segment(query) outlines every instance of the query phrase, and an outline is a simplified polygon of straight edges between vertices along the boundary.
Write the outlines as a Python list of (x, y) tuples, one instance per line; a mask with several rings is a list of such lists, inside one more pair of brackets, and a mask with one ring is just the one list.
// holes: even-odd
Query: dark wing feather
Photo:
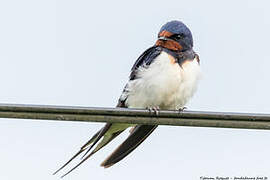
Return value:
[[(131, 72), (129, 77), (130, 81), (131, 81), (137, 78), (136, 76), (137, 74), (137, 69), (143, 65), (147, 65), (146, 66), (151, 64), (157, 56), (161, 53), (163, 49), (160, 47), (156, 46), (152, 46), (142, 53), (136, 61), (131, 69)], [(126, 107), (125, 103), (126, 99), (121, 99), (121, 97), (118, 101), (117, 107)], [(123, 90), (122, 94), (128, 91), (127, 85), (126, 85)]]
[(130, 79), (131, 80), (137, 79), (136, 78), (136, 71), (140, 66), (145, 65), (150, 65), (157, 56), (162, 52), (162, 48), (158, 46), (154, 46), (149, 48), (136, 60), (136, 61), (133, 66), (131, 70)]
[[(88, 152), (92, 149), (95, 144), (101, 139), (99, 138), (102, 138), (107, 131), (108, 131), (112, 124), (110, 123), (106, 123), (106, 125), (93, 136), (87, 143), (83, 145), (79, 151), (69, 160), (61, 167), (56, 171), (53, 173), (54, 175), (58, 172), (65, 167), (75, 158), (87, 149), (88, 149)], [(86, 160), (86, 159), (80, 162), (80, 163), (67, 173), (64, 175), (66, 175), (72, 171), (76, 168), (83, 162)], [(87, 157), (87, 158), (88, 159), (90, 156)]]
[(137, 125), (135, 128), (125, 141), (100, 165), (106, 168), (111, 166), (118, 162), (128, 155), (130, 153), (137, 147), (154, 131), (157, 126), (155, 125)]
[(101, 131), (100, 129), (95, 135), (93, 135), (91, 139), (84, 144), (76, 154), (72, 157), (62, 166), (56, 171), (52, 174), (54, 175), (59, 172), (59, 171), (65, 167), (74, 159), (88, 148), (86, 147), (89, 146), (89, 143), (90, 145), (99, 134)]

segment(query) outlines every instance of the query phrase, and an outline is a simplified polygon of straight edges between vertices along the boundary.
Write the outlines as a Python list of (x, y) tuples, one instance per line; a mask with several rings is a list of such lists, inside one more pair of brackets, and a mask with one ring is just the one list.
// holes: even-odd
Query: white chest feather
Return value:
[(160, 107), (160, 109), (178, 109), (184, 106), (194, 93), (197, 87), (197, 85), (200, 75), (200, 68), (198, 63), (196, 59), (190, 61), (186, 61), (182, 66), (182, 68), (176, 63), (172, 63), (172, 58), (166, 52), (162, 52), (154, 61), (151, 65), (147, 66), (143, 66), (138, 69), (137, 79), (128, 82), (127, 86), (125, 91), (120, 98), (122, 99), (126, 99), (126, 105), (130, 108), (137, 108)]

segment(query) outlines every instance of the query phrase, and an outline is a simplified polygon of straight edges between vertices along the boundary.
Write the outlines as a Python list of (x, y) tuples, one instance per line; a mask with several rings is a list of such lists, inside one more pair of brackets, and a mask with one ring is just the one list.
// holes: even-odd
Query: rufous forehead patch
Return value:
[(168, 31), (165, 30), (159, 33), (159, 37), (169, 37), (174, 34)]

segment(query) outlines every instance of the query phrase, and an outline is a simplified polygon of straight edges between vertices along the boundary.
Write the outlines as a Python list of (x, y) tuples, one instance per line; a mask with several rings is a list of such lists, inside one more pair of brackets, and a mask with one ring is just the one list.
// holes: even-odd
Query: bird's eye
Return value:
[(178, 34), (177, 36), (180, 40), (181, 39), (185, 38), (185, 34), (181, 33), (182, 34)]
[(176, 34), (170, 37), (172, 39), (177, 41), (178, 40), (185, 38), (185, 34), (181, 33), (182, 34)]

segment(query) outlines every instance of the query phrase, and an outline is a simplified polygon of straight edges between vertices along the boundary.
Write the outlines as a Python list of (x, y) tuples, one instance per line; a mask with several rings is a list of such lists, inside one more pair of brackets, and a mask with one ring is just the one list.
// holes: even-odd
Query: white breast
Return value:
[(154, 61), (153, 63), (148, 66), (143, 66), (138, 69), (137, 79), (128, 82), (126, 87), (126, 91), (121, 95), (120, 99), (126, 99), (126, 105), (130, 108), (141, 108), (156, 107), (160, 107), (160, 109), (178, 109), (184, 106), (194, 93), (197, 87), (197, 85), (200, 75), (200, 68), (197, 60), (187, 61), (182, 65), (182, 69), (177, 63), (172, 63), (171, 58), (166, 52), (162, 52)]

